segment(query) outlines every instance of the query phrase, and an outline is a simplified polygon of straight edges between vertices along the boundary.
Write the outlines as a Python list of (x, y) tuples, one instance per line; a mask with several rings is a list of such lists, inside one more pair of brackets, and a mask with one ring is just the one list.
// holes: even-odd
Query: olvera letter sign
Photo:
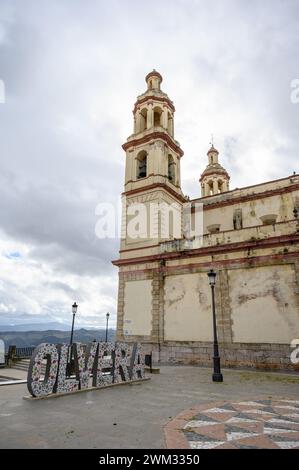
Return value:
[[(114, 343), (98, 342), (93, 342), (85, 346), (79, 343), (74, 343), (72, 347), (72, 355), (74, 359), (75, 375), (70, 377), (68, 374), (68, 365), (70, 354), (70, 346), (64, 344), (54, 345), (56, 344), (43, 343), (36, 347), (31, 358), (29, 367), (27, 384), (30, 394), (34, 397), (40, 397), (52, 394), (69, 393), (84, 389), (91, 389), (103, 387), (107, 385), (123, 382), (129, 382), (133, 380), (140, 380), (144, 378), (144, 357), (140, 343), (126, 343), (120, 342)], [(46, 361), (45, 367), (44, 378), (42, 378), (42, 367)]]

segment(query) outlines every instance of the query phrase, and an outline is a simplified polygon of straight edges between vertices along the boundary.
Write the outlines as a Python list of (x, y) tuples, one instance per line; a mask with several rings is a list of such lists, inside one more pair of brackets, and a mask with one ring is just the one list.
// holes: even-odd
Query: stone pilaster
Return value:
[(218, 286), (216, 298), (217, 302), (217, 322), (218, 330), (219, 342), (224, 343), (232, 343), (232, 323), (230, 302), (229, 291), (229, 282), (227, 269), (219, 270), (217, 282), (216, 286)]
[(158, 344), (158, 361), (159, 357), (160, 350), (164, 340), (164, 274), (161, 266), (160, 269), (153, 274), (152, 289), (152, 330), (151, 341)]
[(294, 289), (296, 296), (297, 300), (298, 312), (299, 310), (299, 260), (298, 260), (294, 262), (295, 280), (295, 289)]
[(125, 281), (121, 273), (119, 273), (119, 277), (118, 296), (117, 317), (117, 330), (116, 337), (118, 341), (122, 341), (124, 339), (123, 336), (123, 329), (124, 309), (124, 295)]

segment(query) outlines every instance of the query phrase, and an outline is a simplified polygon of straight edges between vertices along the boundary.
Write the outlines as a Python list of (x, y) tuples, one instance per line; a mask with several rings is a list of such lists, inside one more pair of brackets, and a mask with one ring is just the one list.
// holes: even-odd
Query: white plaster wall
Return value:
[(299, 313), (295, 295), (295, 274), (292, 265), (281, 265), (244, 269), (229, 270), (229, 286), (231, 302), (233, 325), (233, 341), (245, 343), (274, 343), (289, 344), (291, 340), (299, 336)]
[(166, 277), (165, 282), (165, 330), (164, 332), (165, 340), (172, 341), (208, 341), (212, 340), (212, 321), (211, 310), (210, 289), (206, 274), (190, 274), (170, 276)]
[(240, 208), (242, 209), (243, 227), (250, 227), (263, 224), (259, 217), (270, 214), (277, 214), (277, 222), (282, 222), (287, 220), (291, 220), (294, 218), (293, 214), (294, 202), (297, 196), (299, 198), (299, 192), (294, 191), (293, 193), (287, 193), (279, 195), (275, 195), (271, 197), (263, 198), (257, 200), (249, 201), (237, 204), (233, 204), (225, 206), (208, 210), (204, 210), (204, 233), (208, 233), (207, 228), (209, 225), (220, 224), (220, 231), (229, 230), (233, 230), (233, 214), (235, 209)]
[(151, 334), (152, 324), (152, 280), (139, 280), (137, 281), (128, 281), (125, 283), (124, 302), (124, 335), (137, 335), (146, 336)]

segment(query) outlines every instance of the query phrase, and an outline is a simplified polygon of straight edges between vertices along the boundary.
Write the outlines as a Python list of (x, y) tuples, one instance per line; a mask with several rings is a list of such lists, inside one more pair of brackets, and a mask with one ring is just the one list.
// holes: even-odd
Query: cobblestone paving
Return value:
[(181, 413), (165, 427), (167, 448), (217, 449), (259, 449), (263, 448), (290, 449), (299, 449), (299, 400), (283, 398), (284, 399), (263, 399), (235, 401), (225, 401), (207, 404), (192, 408)]

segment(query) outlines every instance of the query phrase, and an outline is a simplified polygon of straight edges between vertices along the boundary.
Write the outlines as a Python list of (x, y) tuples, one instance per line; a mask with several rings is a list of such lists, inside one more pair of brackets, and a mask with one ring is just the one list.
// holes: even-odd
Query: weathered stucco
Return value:
[(212, 325), (210, 291), (206, 274), (186, 274), (166, 277), (165, 282), (164, 315), (165, 313), (165, 340), (174, 341), (210, 341), (212, 338)]
[[(234, 229), (233, 222), (234, 213), (236, 209), (242, 209), (242, 223), (244, 228), (254, 227), (262, 225), (262, 218), (270, 214), (277, 216), (276, 223), (283, 222), (293, 219), (293, 210), (296, 198), (299, 198), (299, 190), (288, 193), (273, 195), (269, 197), (255, 199), (250, 201), (236, 202), (233, 200), (238, 198), (239, 193), (241, 198), (247, 195), (238, 190), (230, 192), (231, 196), (231, 204), (217, 207), (217, 205), (209, 207), (209, 205), (205, 203), (204, 210), (204, 234), (208, 233), (207, 227), (215, 224), (220, 225), (220, 232), (232, 230)], [(221, 196), (218, 195), (218, 200), (221, 204)], [(199, 202), (205, 202), (204, 199), (197, 201)], [(223, 194), (222, 199), (224, 200), (225, 196)]]
[(138, 280), (136, 281), (129, 281), (125, 283), (124, 296), (124, 335), (148, 336), (151, 334), (152, 316), (152, 280)]
[(234, 342), (249, 343), (267, 343), (290, 344), (291, 340), (299, 336), (299, 313), (296, 302), (295, 285), (295, 273), (292, 265), (279, 265), (254, 268), (229, 270), (229, 289), (231, 301), (233, 340)]

